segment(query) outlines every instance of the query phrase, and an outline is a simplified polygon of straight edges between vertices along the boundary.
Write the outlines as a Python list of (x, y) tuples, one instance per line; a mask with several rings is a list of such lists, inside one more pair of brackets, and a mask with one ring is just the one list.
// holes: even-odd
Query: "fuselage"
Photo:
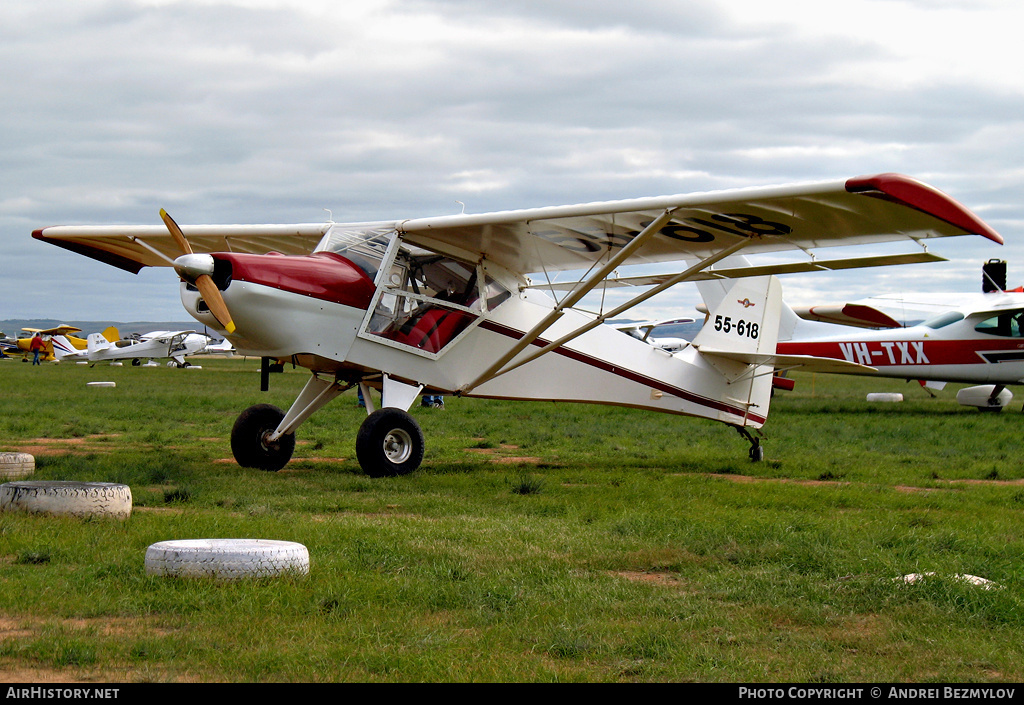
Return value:
[(905, 328), (868, 331), (778, 342), (778, 353), (810, 355), (845, 360), (874, 368), (850, 373), (903, 379), (949, 382), (1011, 384), (1024, 382), (1024, 297), (1017, 295), (999, 305), (980, 310), (961, 309), (948, 312), (919, 325)]

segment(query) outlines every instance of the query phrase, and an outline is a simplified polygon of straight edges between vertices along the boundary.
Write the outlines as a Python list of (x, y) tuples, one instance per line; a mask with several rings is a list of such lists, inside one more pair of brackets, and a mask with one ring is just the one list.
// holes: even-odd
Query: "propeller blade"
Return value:
[(161, 208), (160, 215), (165, 224), (178, 246), (184, 254), (192, 254), (192, 250), (188, 242), (180, 228), (170, 215), (165, 210)]
[(210, 276), (205, 274), (200, 276), (196, 279), (195, 283), (208, 307), (214, 316), (224, 327), (227, 333), (233, 333), (235, 329), (233, 321), (227, 307), (219, 290)]
[[(222, 296), (217, 286), (208, 274), (201, 274), (195, 278), (194, 282), (211, 312), (229, 334), (235, 331), (234, 323)], [(180, 249), (186, 255), (194, 254), (192, 249), (180, 228), (177, 224), (165, 210), (161, 208), (160, 215), (170, 233)]]

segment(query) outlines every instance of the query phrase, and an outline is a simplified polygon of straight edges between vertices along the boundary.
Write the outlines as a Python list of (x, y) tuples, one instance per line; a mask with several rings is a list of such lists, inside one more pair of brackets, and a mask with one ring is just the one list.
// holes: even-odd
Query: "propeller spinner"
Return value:
[(234, 333), (235, 327), (229, 311), (219, 290), (210, 275), (213, 270), (213, 259), (207, 255), (194, 254), (186, 238), (178, 225), (165, 210), (161, 208), (160, 215), (173, 238), (184, 255), (175, 260), (175, 270), (181, 276), (195, 284), (214, 317), (221, 323), (227, 333)]

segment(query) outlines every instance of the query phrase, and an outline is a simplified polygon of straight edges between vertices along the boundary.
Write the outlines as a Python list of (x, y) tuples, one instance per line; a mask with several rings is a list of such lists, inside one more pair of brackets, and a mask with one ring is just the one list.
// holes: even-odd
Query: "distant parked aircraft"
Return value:
[[(134, 366), (140, 365), (143, 361), (158, 358), (171, 358), (180, 367), (190, 366), (185, 357), (203, 351), (210, 342), (209, 336), (191, 331), (157, 331), (121, 339), (115, 328), (109, 328), (104, 334), (92, 334), (88, 336), (86, 350), (71, 350), (70, 345), (63, 336), (54, 336), (54, 351), (57, 358), (62, 361), (87, 361), (94, 364), (103, 361), (111, 361), (130, 360)], [(105, 336), (113, 331), (113, 342)]]
[[(42, 359), (46, 361), (52, 361), (56, 359), (53, 344), (53, 338), (58, 335), (65, 339), (64, 345), (74, 350), (84, 350), (87, 345), (87, 340), (73, 335), (82, 329), (69, 325), (63, 324), (58, 326), (46, 329), (30, 328), (22, 328), (22, 333), (28, 333), (27, 337), (20, 337), (4, 350), (11, 354), (21, 354), (25, 361), (29, 357), (31, 340), (37, 333), (42, 336), (46, 345), (43, 352)], [(102, 335), (113, 335), (116, 340), (116, 329), (108, 328)]]

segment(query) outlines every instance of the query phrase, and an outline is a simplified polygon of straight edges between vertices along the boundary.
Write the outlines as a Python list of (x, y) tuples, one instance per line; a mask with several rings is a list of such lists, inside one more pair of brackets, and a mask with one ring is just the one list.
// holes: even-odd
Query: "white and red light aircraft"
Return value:
[[(852, 303), (807, 307), (793, 310), (804, 320), (835, 323), (867, 330), (839, 332), (837, 326), (824, 326), (830, 333), (813, 335), (797, 328), (790, 340), (780, 339), (777, 350), (781, 353), (828, 357), (859, 363), (862, 368), (850, 368), (846, 373), (919, 381), (923, 386), (941, 388), (946, 383), (972, 383), (979, 385), (959, 390), (956, 400), (963, 405), (994, 411), (1000, 410), (1013, 398), (1006, 385), (1024, 384), (1024, 292), (999, 289), (981, 293), (898, 295), (873, 297)], [(904, 311), (929, 312), (923, 323), (904, 327), (898, 319)]]
[[(365, 472), (373, 476), (403, 474), (419, 466), (424, 450), (423, 434), (408, 410), (421, 392), (491, 398), (604, 403), (714, 419), (735, 427), (751, 443), (750, 458), (760, 460), (764, 451), (755, 435), (767, 418), (782, 299), (777, 279), (769, 276), (737, 280), (693, 343), (674, 354), (621, 333), (605, 323), (678, 282), (694, 279), (716, 262), (733, 254), (803, 250), (811, 261), (743, 270), (739, 275), (909, 261), (898, 256), (820, 261), (813, 251), (825, 247), (976, 234), (1001, 243), (1001, 237), (966, 208), (935, 189), (901, 175), (888, 174), (838, 181), (489, 213), (354, 224), (179, 226), (161, 210), (164, 226), (54, 226), (35, 231), (32, 236), (136, 273), (142, 266), (173, 266), (180, 277), (181, 302), (192, 316), (227, 337), (240, 354), (293, 361), (313, 374), (288, 412), (261, 403), (242, 412), (234, 427), (230, 445), (240, 465), (277, 471), (290, 460), (298, 426), (324, 403), (359, 384), (369, 412), (356, 437), (357, 458)], [(579, 310), (578, 303), (622, 265), (687, 261), (698, 260), (612, 310), (596, 313)], [(590, 270), (562, 299), (549, 296), (527, 274)], [(908, 255), (910, 262), (940, 259), (925, 250)], [(369, 388), (381, 388), (381, 409), (373, 409)], [(824, 360), (829, 369), (857, 364), (838, 360)], [(780, 361), (811, 365), (812, 357)]]
[(129, 360), (136, 367), (146, 360), (165, 358), (172, 360), (168, 364), (183, 367), (191, 366), (184, 357), (202, 353), (210, 343), (210, 337), (191, 330), (177, 331), (157, 331), (121, 338), (116, 328), (110, 327), (102, 334), (96, 333), (88, 335), (85, 349), (73, 349), (63, 336), (53, 336), (54, 357), (59, 361), (96, 363)]

